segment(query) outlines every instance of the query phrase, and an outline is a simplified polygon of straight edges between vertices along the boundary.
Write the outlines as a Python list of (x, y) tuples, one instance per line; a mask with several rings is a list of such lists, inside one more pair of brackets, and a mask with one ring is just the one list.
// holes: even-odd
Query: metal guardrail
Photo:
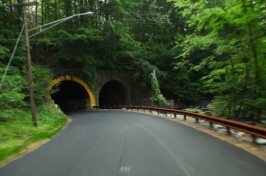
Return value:
[(266, 139), (266, 128), (260, 127), (253, 125), (244, 123), (219, 117), (189, 112), (182, 110), (169, 109), (165, 108), (160, 108), (144, 106), (94, 106), (94, 108), (99, 109), (126, 109), (135, 110), (133, 109), (140, 110), (146, 110), (155, 111), (158, 113), (174, 114), (174, 118), (176, 118), (176, 115), (183, 115), (185, 121), (187, 116), (190, 117), (195, 118), (197, 124), (199, 121), (199, 119), (202, 120), (209, 122), (211, 129), (213, 126), (213, 124), (218, 124), (223, 126), (227, 128), (227, 133), (230, 134), (231, 133), (230, 129), (233, 129), (244, 132), (248, 134), (253, 135), (252, 136), (254, 140), (257, 136), (258, 137)]

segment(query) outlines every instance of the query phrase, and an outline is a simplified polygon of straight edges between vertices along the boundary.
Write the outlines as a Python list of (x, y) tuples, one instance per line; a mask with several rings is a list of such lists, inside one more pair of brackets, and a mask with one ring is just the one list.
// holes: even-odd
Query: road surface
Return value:
[(266, 163), (254, 156), (232, 145), (189, 127), (157, 117), (143, 114), (121, 111), (94, 111), (74, 113), (69, 115), (72, 120), (69, 125), (49, 142), (38, 149), (20, 158), (6, 166), (0, 169), (0, 176), (266, 176)]

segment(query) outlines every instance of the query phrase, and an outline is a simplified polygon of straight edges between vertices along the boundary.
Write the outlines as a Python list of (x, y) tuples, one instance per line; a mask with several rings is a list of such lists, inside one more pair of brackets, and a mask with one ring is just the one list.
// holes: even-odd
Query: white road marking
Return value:
[(119, 171), (121, 173), (129, 173), (131, 169), (131, 166), (122, 166)]

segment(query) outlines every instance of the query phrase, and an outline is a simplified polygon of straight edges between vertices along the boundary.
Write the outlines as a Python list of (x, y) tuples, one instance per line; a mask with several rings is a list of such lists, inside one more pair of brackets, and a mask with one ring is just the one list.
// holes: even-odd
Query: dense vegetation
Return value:
[[(250, 118), (260, 121), (265, 113), (266, 101), (266, 65), (265, 61), (266, 37), (266, 9), (264, 0), (173, 0), (167, 1), (161, 0), (41, 0), (36, 9), (34, 6), (28, 7), (29, 24), (31, 28), (73, 15), (90, 11), (95, 13), (91, 16), (78, 16), (31, 38), (31, 50), (33, 55), (36, 102), (41, 105), (47, 92), (42, 92), (53, 76), (49, 69), (55, 67), (61, 67), (63, 63), (69, 63), (84, 72), (90, 79), (93, 85), (97, 69), (130, 70), (135, 73), (135, 78), (147, 86), (151, 86), (151, 72), (155, 70), (163, 93), (169, 98), (187, 105), (199, 102), (203, 100), (213, 100), (210, 106), (216, 115), (244, 118)], [(26, 107), (28, 100), (25, 77), (25, 52), (24, 45), (20, 43), (2, 88), (0, 96), (0, 109)], [(21, 15), (21, 6), (11, 6), (19, 2), (13, 0), (0, 1), (0, 71), (2, 75), (12, 52), (17, 37), (22, 26)]]
[[(12, 118), (4, 122), (0, 120), (0, 167), (12, 158), (7, 158), (12, 155), (16, 158), (23, 154), (23, 150), (25, 153), (25, 149), (31, 151), (32, 147), (29, 145), (38, 141), (45, 140), (49, 139), (59, 132), (66, 124), (68, 120), (59, 109), (53, 106), (53, 104), (49, 103), (38, 107), (37, 115), (38, 117), (38, 128), (34, 127), (30, 118), (30, 113), (28, 109), (10, 109), (9, 111), (5, 111), (5, 115)], [(0, 114), (3, 115), (3, 113)]]

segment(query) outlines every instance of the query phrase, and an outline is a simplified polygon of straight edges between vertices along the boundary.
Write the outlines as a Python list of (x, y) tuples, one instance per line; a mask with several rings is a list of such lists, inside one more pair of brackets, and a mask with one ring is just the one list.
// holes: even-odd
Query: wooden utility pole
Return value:
[(29, 92), (30, 102), (32, 118), (33, 126), (37, 127), (38, 126), (37, 123), (36, 109), (34, 97), (33, 83), (31, 61), (31, 57), (29, 41), (28, 30), (28, 22), (26, 12), (26, 6), (29, 5), (33, 5), (31, 4), (24, 4), (24, 0), (22, 0), (22, 4), (23, 20), (24, 26), (25, 44), (27, 56), (27, 74), (28, 84)]

